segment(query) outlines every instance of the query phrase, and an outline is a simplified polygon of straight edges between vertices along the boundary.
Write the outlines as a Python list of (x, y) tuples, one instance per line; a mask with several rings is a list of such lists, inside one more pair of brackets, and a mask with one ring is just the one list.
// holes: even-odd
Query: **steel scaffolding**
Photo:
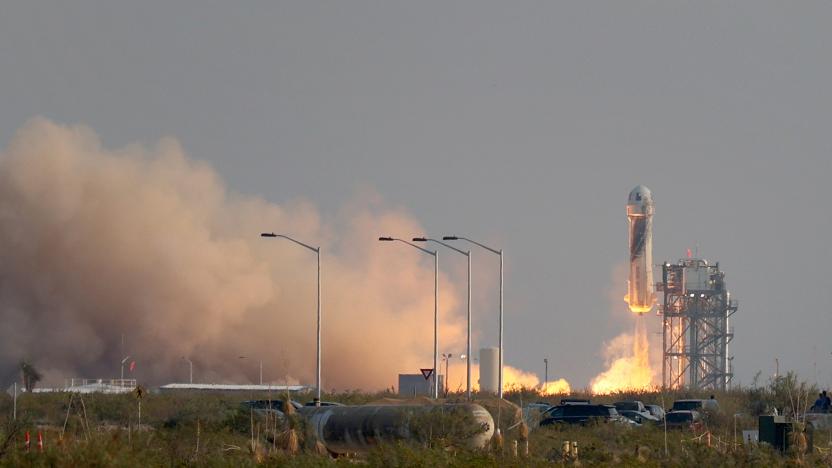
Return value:
[(663, 293), (664, 299), (657, 312), (663, 317), (663, 356), (662, 379), (664, 388), (673, 389), (686, 387), (692, 389), (724, 390), (730, 385), (733, 375), (732, 358), (729, 353), (729, 344), (733, 338), (733, 331), (730, 327), (730, 317), (736, 312), (738, 305), (726, 288), (723, 272), (719, 270), (719, 264), (711, 265), (704, 259), (686, 258), (675, 264), (665, 263), (662, 267), (662, 281), (655, 286)]

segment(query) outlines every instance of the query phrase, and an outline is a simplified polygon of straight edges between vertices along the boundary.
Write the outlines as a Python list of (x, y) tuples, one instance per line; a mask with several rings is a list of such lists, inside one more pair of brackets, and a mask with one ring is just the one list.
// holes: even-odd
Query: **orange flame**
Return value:
[[(649, 358), (649, 344), (644, 321), (640, 319), (635, 325), (634, 335), (622, 334), (607, 345), (606, 354), (610, 357), (618, 356), (609, 363), (609, 369), (595, 377), (590, 384), (592, 394), (609, 394), (622, 391), (639, 390), (648, 390), (653, 388), (654, 372), (650, 365)], [(626, 345), (631, 345), (629, 351)]]
[[(547, 382), (545, 387), (536, 374), (529, 372), (508, 365), (504, 365), (503, 386), (504, 391), (508, 391), (524, 389), (538, 389), (542, 395), (554, 395), (567, 394), (571, 393), (571, 387), (568, 381), (562, 378)], [(455, 392), (464, 391), (465, 385), (465, 365), (464, 361), (458, 361), (451, 364), (450, 369), (451, 378), (449, 388), (451, 392)], [(475, 364), (472, 368), (472, 390), (479, 391), (479, 368)]]
[(571, 387), (569, 383), (565, 379), (561, 378), (554, 381), (550, 381), (545, 384), (541, 386), (540, 392), (544, 395), (567, 395), (571, 393)]
[(650, 311), (653, 307), (653, 303), (645, 304), (641, 304), (635, 303), (638, 301), (630, 301), (629, 295), (625, 295), (624, 300), (628, 305), (630, 311), (639, 315), (645, 314)]

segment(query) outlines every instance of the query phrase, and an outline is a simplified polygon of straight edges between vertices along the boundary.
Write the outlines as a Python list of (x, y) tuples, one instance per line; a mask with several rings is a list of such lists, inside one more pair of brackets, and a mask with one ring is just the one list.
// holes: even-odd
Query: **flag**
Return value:
[(129, 371), (132, 372), (134, 371), (136, 363), (135, 361), (131, 361), (129, 368)]
[(692, 258), (692, 252), (690, 248), (687, 248), (687, 258)]

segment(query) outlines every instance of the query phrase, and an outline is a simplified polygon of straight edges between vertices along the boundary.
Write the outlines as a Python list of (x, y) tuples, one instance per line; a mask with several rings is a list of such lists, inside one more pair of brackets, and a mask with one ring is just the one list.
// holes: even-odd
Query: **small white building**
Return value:
[(225, 392), (303, 392), (311, 390), (311, 387), (306, 385), (293, 385), (245, 384), (241, 385), (235, 384), (208, 384), (202, 383), (198, 384), (192, 383), (171, 383), (159, 387), (160, 392), (181, 391)]

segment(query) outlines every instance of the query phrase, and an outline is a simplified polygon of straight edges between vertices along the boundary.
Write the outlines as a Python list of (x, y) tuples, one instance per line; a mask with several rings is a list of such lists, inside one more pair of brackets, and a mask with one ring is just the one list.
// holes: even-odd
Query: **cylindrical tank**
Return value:
[(462, 404), (427, 405), (381, 405), (305, 407), (299, 411), (309, 422), (313, 433), (331, 453), (339, 454), (363, 452), (382, 442), (393, 442), (401, 440), (414, 440), (426, 436), (425, 430), (437, 437), (442, 428), (430, 427), (433, 418), (441, 424), (444, 416), (456, 414), (470, 418), (472, 427), (465, 430), (464, 443), (468, 448), (477, 449), (485, 447), (493, 435), (494, 423), (490, 413), (481, 406), (473, 403)]
[(652, 218), (654, 211), (654, 206), (651, 192), (646, 186), (639, 185), (630, 192), (627, 205), (627, 214), (629, 226), (629, 262), (630, 266), (627, 297), (625, 298), (631, 311), (638, 313), (646, 313), (652, 309), (654, 302), (652, 263)]
[(480, 349), (479, 366), (479, 379), (480, 391), (483, 392), (497, 394), (499, 387), (499, 348), (495, 347), (486, 347)]

